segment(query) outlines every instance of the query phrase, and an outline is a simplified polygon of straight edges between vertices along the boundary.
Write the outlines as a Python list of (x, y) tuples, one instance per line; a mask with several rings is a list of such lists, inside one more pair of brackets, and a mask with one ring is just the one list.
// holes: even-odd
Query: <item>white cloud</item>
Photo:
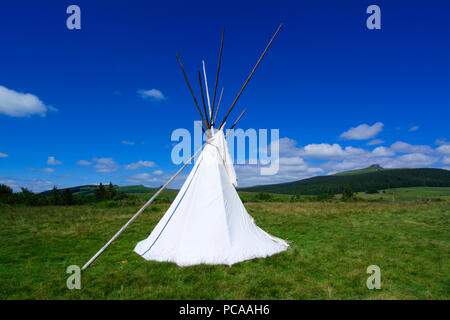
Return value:
[(442, 159), (441, 163), (446, 165), (450, 165), (450, 156), (446, 156)]
[(54, 185), (53, 182), (44, 180), (36, 179), (13, 179), (5, 177), (0, 177), (0, 184), (4, 184), (7, 185), (12, 188), (15, 192), (19, 192), (21, 191), (21, 187), (24, 187), (34, 192), (39, 192), (47, 190)]
[(393, 159), (387, 159), (383, 161), (382, 166), (386, 168), (409, 168), (426, 167), (437, 162), (439, 158), (427, 155), (420, 153), (410, 153), (412, 154), (407, 154), (399, 156)]
[(344, 156), (344, 152), (340, 145), (335, 143), (336, 144), (331, 145), (327, 143), (322, 143), (320, 144), (310, 144), (305, 146), (301, 152), (302, 156), (314, 158), (331, 158), (342, 157)]
[(19, 191), (20, 189), (19, 185), (16, 180), (10, 179), (0, 179), (0, 184), (2, 184), (6, 185), (10, 187), (15, 191)]
[(384, 143), (384, 141), (380, 139), (375, 139), (370, 141), (366, 144), (369, 146), (376, 145)]
[(408, 129), (410, 130), (407, 131), (412, 132), (416, 131), (421, 127), (418, 126), (414, 126)]
[(129, 177), (126, 181), (130, 183), (136, 184), (149, 183), (154, 185), (163, 183), (164, 179), (165, 181), (167, 179), (160, 176), (156, 177), (152, 177), (150, 174), (146, 173), (139, 173), (141, 174), (136, 174)]
[(353, 127), (347, 131), (341, 134), (340, 137), (345, 139), (352, 140), (364, 140), (369, 139), (375, 136), (380, 132), (382, 131), (384, 125), (380, 122), (378, 122), (371, 126), (370, 126), (366, 124), (362, 124), (356, 127)]
[(160, 90), (156, 89), (152, 89), (148, 90), (141, 89), (137, 91), (137, 92), (140, 97), (144, 99), (149, 99), (155, 101), (159, 101), (166, 100), (166, 98)]
[(28, 117), (32, 115), (37, 114), (43, 117), (45, 116), (48, 110), (56, 111), (55, 107), (47, 106), (36, 96), (32, 94), (28, 93), (22, 93), (12, 90), (0, 85), (0, 114), (3, 114), (14, 117)]
[(0, 152), (0, 158), (5, 158), (9, 156), (8, 154)]
[(51, 172), (53, 172), (56, 171), (52, 168), (43, 168), (39, 170), (42, 172), (49, 173)]
[(324, 169), (317, 167), (310, 167), (302, 158), (296, 157), (281, 157), (279, 160), (279, 171), (274, 175), (261, 175), (261, 166), (257, 165), (236, 165), (235, 168), (238, 179), (238, 184), (242, 187), (263, 184), (272, 184), (303, 179), (315, 176), (319, 173), (323, 173)]
[(436, 139), (435, 142), (435, 144), (439, 145), (443, 145), (450, 144), (450, 142), (447, 141), (446, 138), (439, 138), (441, 139)]
[(96, 169), (96, 172), (101, 173), (107, 173), (117, 171), (117, 170), (120, 166), (111, 158), (93, 158), (92, 160), (94, 163), (93, 167)]
[(320, 144), (311, 144), (307, 145), (299, 150), (298, 154), (303, 157), (307, 158), (324, 159), (341, 159), (351, 157), (359, 156), (370, 153), (369, 151), (360, 148), (356, 148), (349, 146), (342, 148), (339, 144), (335, 144), (331, 145), (327, 143), (322, 143)]
[(382, 157), (391, 156), (395, 155), (395, 152), (388, 148), (381, 146), (376, 148), (372, 151), (372, 155), (376, 157)]
[(146, 173), (139, 173), (141, 174), (137, 174), (130, 177), (130, 178), (138, 180), (147, 180), (151, 178), (150, 174)]
[(56, 160), (54, 156), (49, 156), (47, 160), (47, 164), (50, 165), (58, 165), (62, 164), (62, 162), (58, 160)]
[(361, 161), (355, 160), (344, 160), (339, 162), (335, 161), (331, 161), (326, 163), (322, 166), (325, 170), (329, 172), (328, 175), (330, 175), (338, 172), (352, 170), (356, 169), (360, 169), (369, 166), (364, 163), (361, 163)]
[(433, 153), (434, 151), (432, 148), (426, 145), (412, 145), (401, 141), (397, 141), (390, 146), (391, 150), (402, 153)]
[(122, 143), (123, 144), (133, 146), (131, 145), (135, 145), (135, 142), (134, 142), (123, 140)]
[(450, 145), (446, 144), (448, 145), (442, 145), (436, 149), (437, 152), (443, 155), (450, 155)]
[(153, 174), (156, 175), (162, 175), (163, 173), (163, 171), (161, 170), (157, 170), (153, 171)]
[(77, 165), (88, 166), (90, 166), (92, 163), (88, 161), (84, 160), (80, 160), (76, 162)]
[(334, 144), (323, 143), (317, 144), (309, 144), (303, 147), (296, 147), (297, 142), (295, 140), (287, 138), (281, 138), (279, 141), (279, 145), (280, 157), (301, 157), (307, 159), (325, 159), (329, 160), (352, 159), (366, 160), (373, 158), (395, 155), (395, 151), (385, 147), (377, 147), (372, 151), (361, 148), (357, 148), (350, 146), (344, 148), (340, 145), (336, 143)]
[(152, 167), (155, 165), (154, 162), (150, 161), (145, 161), (139, 160), (138, 162), (132, 163), (125, 166), (125, 169), (130, 170), (137, 170), (143, 167)]

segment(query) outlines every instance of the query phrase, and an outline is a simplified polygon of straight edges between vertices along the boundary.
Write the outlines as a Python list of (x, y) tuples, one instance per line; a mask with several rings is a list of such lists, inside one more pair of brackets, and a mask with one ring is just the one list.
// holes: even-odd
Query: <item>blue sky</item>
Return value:
[[(200, 120), (174, 54), (179, 53), (198, 98), (200, 97), (196, 75), (203, 58), (206, 62), (211, 92), (216, 70), (221, 29), (226, 29), (219, 87), (224, 87), (221, 118), (232, 101), (279, 23), (285, 24), (240, 99), (229, 120), (234, 120), (244, 107), (248, 111), (238, 126), (242, 128), (278, 128), (280, 132), (280, 172), (275, 176), (261, 176), (253, 166), (237, 166), (237, 172), (241, 185), (288, 181), (362, 167), (375, 163), (388, 167), (434, 167), (450, 169), (449, 121), (450, 93), (450, 3), (446, 1), (321, 1), (228, 1), (220, 4), (209, 1), (38, 1), (5, 0), (0, 2), (0, 181), (17, 189), (22, 185), (39, 192), (55, 185), (62, 187), (110, 181), (122, 185), (142, 183), (151, 186), (161, 185), (178, 167), (171, 162), (171, 133), (179, 127), (193, 131), (193, 120)], [(381, 30), (366, 29), (366, 7), (376, 3), (381, 9)], [(66, 8), (75, 3), (81, 8), (81, 30), (68, 30)], [(185, 176), (181, 176), (172, 187), (178, 187)]]

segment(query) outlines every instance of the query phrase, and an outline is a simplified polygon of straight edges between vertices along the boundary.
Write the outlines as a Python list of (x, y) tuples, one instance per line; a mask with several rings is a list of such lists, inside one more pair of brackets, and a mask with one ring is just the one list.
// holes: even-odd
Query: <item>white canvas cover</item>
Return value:
[(219, 130), (210, 139), (199, 156), (193, 168), (172, 204), (151, 233), (148, 238), (138, 243), (133, 250), (147, 260), (164, 261), (175, 263), (180, 266), (186, 266), (198, 264), (222, 264), (231, 265), (238, 262), (259, 257), (266, 257), (286, 250), (289, 246), (284, 240), (271, 236), (256, 225), (253, 219), (247, 212), (234, 187), (237, 183), (236, 176), (223, 132)]

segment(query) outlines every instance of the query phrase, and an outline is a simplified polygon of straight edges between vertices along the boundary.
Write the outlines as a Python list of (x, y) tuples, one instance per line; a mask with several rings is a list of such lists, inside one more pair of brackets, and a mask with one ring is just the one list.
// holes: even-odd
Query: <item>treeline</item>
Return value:
[(56, 186), (49, 192), (43, 193), (34, 193), (26, 188), (22, 187), (21, 192), (15, 193), (13, 191), (8, 185), (0, 184), (0, 203), (11, 205), (41, 206), (50, 205), (62, 205), (66, 206), (111, 201), (134, 200), (134, 196), (119, 192), (114, 187), (112, 183), (107, 186), (100, 183), (94, 191), (94, 193), (89, 195), (83, 195), (73, 194), (69, 188), (61, 190), (57, 189)]
[(392, 188), (424, 186), (433, 187), (446, 187), (450, 186), (450, 171), (441, 169), (424, 168), (420, 169), (393, 169), (360, 174), (356, 175), (339, 175), (321, 176), (297, 181), (293, 182), (270, 185), (265, 185), (238, 189), (241, 191), (289, 194), (318, 195), (327, 193), (329, 189), (335, 194), (344, 192), (345, 186), (349, 186), (354, 192), (366, 192), (372, 190), (379, 190)]

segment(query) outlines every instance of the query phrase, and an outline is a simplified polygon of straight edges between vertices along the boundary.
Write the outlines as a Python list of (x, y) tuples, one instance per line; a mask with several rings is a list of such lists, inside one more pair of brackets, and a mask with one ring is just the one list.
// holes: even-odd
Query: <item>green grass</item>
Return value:
[(367, 200), (378, 200), (391, 201), (394, 197), (394, 201), (409, 201), (416, 200), (420, 201), (431, 200), (450, 200), (450, 187), (410, 187), (408, 188), (395, 188), (382, 190), (375, 194), (367, 194), (363, 192), (357, 193), (357, 196)]
[[(147, 262), (132, 251), (135, 244), (147, 236), (168, 207), (168, 203), (153, 205), (134, 222), (106, 252), (83, 273), (81, 290), (67, 290), (66, 285), (66, 268), (73, 264), (82, 266), (134, 213), (139, 207), (99, 208), (88, 206), (60, 207), (0, 207), (0, 299), (450, 299), (449, 234), (450, 202), (372, 202), (335, 203), (301, 202), (246, 203), (247, 210), (264, 230), (291, 241), (291, 248), (285, 252), (263, 259), (256, 259), (236, 264), (231, 267), (201, 265), (182, 268), (170, 263)], [(380, 266), (382, 275), (382, 290), (368, 290), (366, 286), (366, 268), (373, 264)]]

